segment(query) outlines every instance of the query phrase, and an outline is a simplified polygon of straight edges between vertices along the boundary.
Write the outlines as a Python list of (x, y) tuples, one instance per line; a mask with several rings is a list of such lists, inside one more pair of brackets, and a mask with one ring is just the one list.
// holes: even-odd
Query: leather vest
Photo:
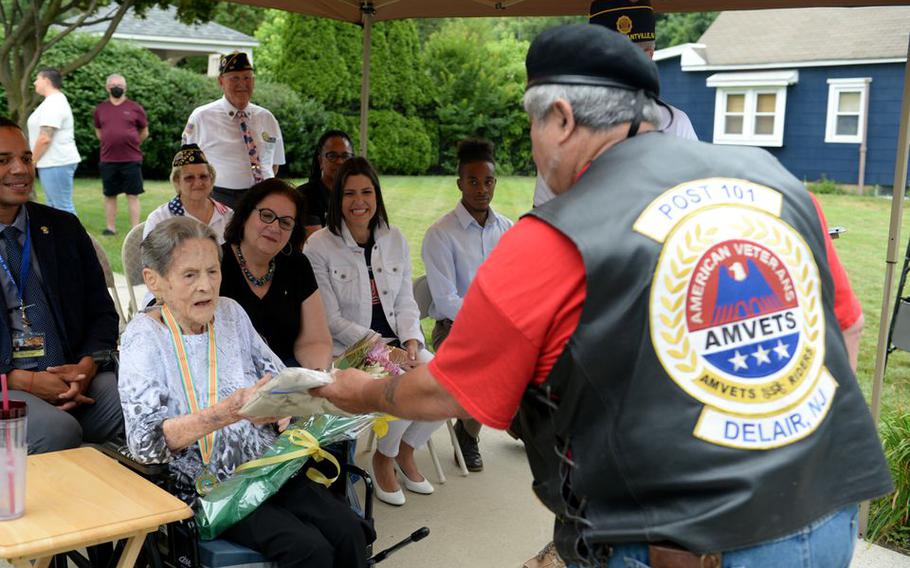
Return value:
[(619, 143), (596, 159), (568, 193), (530, 212), (571, 239), (581, 252), (586, 272), (586, 297), (578, 325), (545, 382), (526, 391), (518, 417), (533, 473), (535, 493), (556, 516), (556, 545), (562, 557), (570, 563), (603, 563), (612, 544), (670, 541), (695, 552), (715, 552), (750, 546), (795, 532), (829, 512), (891, 491), (891, 480), (868, 408), (852, 373), (833, 308), (834, 294), (819, 217), (805, 188), (768, 153), (755, 148), (714, 146), (649, 132)]

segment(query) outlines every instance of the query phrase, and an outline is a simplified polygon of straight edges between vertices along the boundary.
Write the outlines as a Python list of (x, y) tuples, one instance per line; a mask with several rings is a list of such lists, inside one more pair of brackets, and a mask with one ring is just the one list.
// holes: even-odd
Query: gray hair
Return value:
[[(170, 179), (178, 195), (179, 191), (178, 179), (184, 166), (176, 166), (171, 169)], [(210, 163), (206, 163), (207, 169), (210, 176), (210, 182), (214, 188), (216, 177), (216, 172), (214, 167)]]
[(172, 261), (173, 252), (184, 242), (193, 239), (209, 239), (215, 244), (220, 262), (222, 251), (214, 231), (208, 226), (192, 218), (182, 216), (168, 219), (155, 226), (142, 242), (140, 246), (140, 257), (143, 268), (148, 268), (163, 276), (167, 274)]
[(635, 91), (606, 87), (554, 84), (545, 84), (529, 88), (524, 95), (524, 108), (534, 121), (544, 122), (557, 99), (563, 99), (571, 105), (575, 121), (580, 125), (596, 131), (608, 130), (624, 123), (631, 122), (635, 117), (636, 96), (642, 97), (640, 119), (659, 127), (662, 120), (658, 106), (654, 100)]
[(105, 86), (106, 85), (110, 84), (111, 80), (117, 78), (122, 79), (125, 86), (126, 84), (126, 80), (124, 76), (118, 73), (114, 73), (110, 75), (106, 78)]

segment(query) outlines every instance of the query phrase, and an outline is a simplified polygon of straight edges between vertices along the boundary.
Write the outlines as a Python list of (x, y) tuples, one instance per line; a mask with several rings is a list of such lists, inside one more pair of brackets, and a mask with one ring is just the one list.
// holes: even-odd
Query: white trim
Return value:
[(705, 44), (689, 43), (685, 43), (657, 50), (654, 52), (653, 61), (659, 61), (676, 57), (681, 57), (685, 51), (695, 49), (702, 49), (706, 48)]
[(176, 49), (182, 45), (232, 47), (257, 47), (261, 44), (257, 41), (234, 40), (228, 39), (206, 39), (182, 38), (167, 36), (156, 36), (141, 34), (135, 34), (115, 33), (111, 36), (115, 39), (134, 41), (138, 43), (166, 45), (168, 49)]
[(776, 71), (747, 73), (719, 73), (709, 76), (705, 82), (708, 87), (726, 88), (739, 87), (785, 87), (797, 83), (799, 79), (799, 72), (795, 70), (780, 70)]
[(786, 62), (751, 64), (709, 65), (691, 65), (682, 60), (681, 69), (686, 72), (719, 71), (754, 70), (790, 68), (866, 65), (873, 64), (904, 63), (908, 60), (905, 56), (894, 58), (863, 59), (849, 60), (827, 60)]
[[(825, 143), (839, 143), (858, 144), (862, 143), (864, 129), (867, 118), (867, 107), (866, 100), (869, 95), (869, 86), (872, 80), (869, 76), (861, 78), (848, 78), (828, 79), (828, 98), (825, 139)], [(838, 135), (836, 131), (839, 99), (841, 93), (860, 93), (859, 109), (856, 114), (858, 118), (856, 135)]]

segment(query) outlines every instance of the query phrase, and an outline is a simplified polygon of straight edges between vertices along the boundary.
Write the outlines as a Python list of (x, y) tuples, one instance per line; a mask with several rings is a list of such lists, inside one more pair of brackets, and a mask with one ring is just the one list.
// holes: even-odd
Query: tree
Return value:
[(698, 12), (694, 13), (679, 13), (657, 14), (657, 48), (660, 49), (686, 43), (696, 42), (712, 23), (717, 16), (719, 12)]
[(0, 0), (0, 21), (2, 36), (0, 47), (0, 84), (5, 92), (9, 116), (24, 126), (24, 121), (37, 103), (37, 95), (33, 92), (32, 81), (45, 53), (71, 34), (88, 25), (107, 24), (106, 30), (83, 52), (60, 64), (59, 69), (65, 76), (93, 60), (108, 43), (124, 15), (131, 9), (140, 16), (152, 6), (176, 5), (178, 18), (185, 23), (202, 22), (211, 18), (216, 2), (212, 0), (60, 0), (43, 1)]

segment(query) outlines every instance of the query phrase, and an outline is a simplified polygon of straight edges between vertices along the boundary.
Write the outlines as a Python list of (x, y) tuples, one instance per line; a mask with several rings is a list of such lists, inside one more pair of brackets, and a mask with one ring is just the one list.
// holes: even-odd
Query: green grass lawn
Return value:
[[(862, 342), (858, 375), (866, 396), (870, 396), (883, 281), (890, 201), (880, 198), (822, 194), (821, 199), (830, 225), (844, 225), (848, 230), (835, 244), (864, 308), (866, 324)], [(459, 197), (454, 176), (438, 177), (405, 177), (387, 176), (382, 179), (385, 199), (392, 224), (401, 228), (410, 242), (414, 277), (425, 273), (419, 250), (423, 235), (429, 224), (453, 207)], [(107, 251), (115, 271), (121, 271), (120, 248), (124, 236), (129, 229), (125, 201), (121, 198), (118, 214), (118, 235), (104, 238), (100, 233), (105, 227), (100, 182), (96, 179), (77, 179), (74, 198), (79, 215), (91, 234), (97, 237)], [(883, 396), (884, 410), (905, 411), (910, 407), (910, 354), (896, 351), (890, 359)], [(534, 178), (520, 177), (504, 177), (499, 180), (493, 205), (498, 211), (514, 220), (531, 205)], [(146, 194), (141, 196), (143, 218), (153, 209), (171, 198), (174, 190), (168, 181), (146, 181)], [(901, 244), (901, 259), (905, 249)]]

